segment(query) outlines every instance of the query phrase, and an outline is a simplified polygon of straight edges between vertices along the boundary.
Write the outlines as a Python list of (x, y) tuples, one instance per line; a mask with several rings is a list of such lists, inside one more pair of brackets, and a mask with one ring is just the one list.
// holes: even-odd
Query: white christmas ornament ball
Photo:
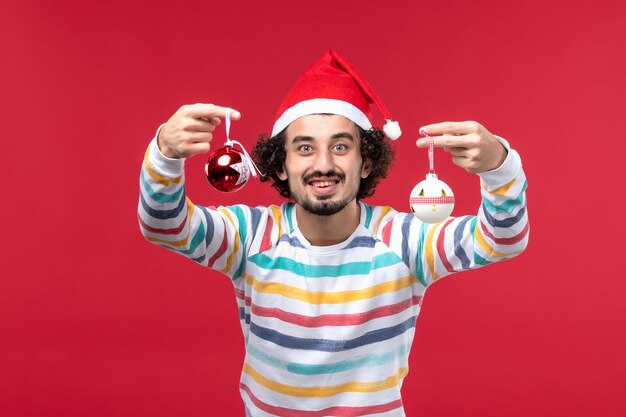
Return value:
[(442, 181), (438, 179), (437, 175), (433, 173), (426, 174), (426, 179), (416, 185), (413, 189), (410, 195), (410, 204), (413, 214), (422, 221), (428, 223), (437, 223), (444, 220), (449, 217), (453, 210), (454, 206), (454, 196), (452, 191), (448, 185)]

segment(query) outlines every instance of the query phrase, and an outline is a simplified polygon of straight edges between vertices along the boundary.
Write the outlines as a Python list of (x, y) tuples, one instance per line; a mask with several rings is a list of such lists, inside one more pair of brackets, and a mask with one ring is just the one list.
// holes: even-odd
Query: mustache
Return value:
[(315, 171), (309, 174), (308, 174), (303, 177), (303, 182), (306, 183), (316, 178), (332, 177), (336, 177), (339, 178), (340, 182), (344, 183), (346, 175), (343, 173), (333, 171), (329, 171), (325, 173), (323, 173), (320, 171)]

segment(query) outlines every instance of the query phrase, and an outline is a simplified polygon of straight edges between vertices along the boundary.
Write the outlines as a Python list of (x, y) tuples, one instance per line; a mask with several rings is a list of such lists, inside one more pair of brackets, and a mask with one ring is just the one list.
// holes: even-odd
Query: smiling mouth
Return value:
[(332, 186), (338, 183), (338, 181), (312, 181), (308, 183), (310, 184), (309, 185), (319, 188), (324, 188)]

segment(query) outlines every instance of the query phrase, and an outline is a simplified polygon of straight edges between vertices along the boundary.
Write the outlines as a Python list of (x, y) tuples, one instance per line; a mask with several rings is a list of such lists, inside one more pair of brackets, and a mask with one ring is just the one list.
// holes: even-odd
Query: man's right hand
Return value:
[(166, 123), (159, 132), (157, 143), (162, 154), (169, 158), (186, 158), (201, 153), (207, 153), (210, 149), (210, 144), (215, 127), (221, 123), (221, 119), (225, 117), (226, 112), (230, 110), (230, 119), (239, 120), (242, 116), (236, 110), (211, 104), (183, 105)]

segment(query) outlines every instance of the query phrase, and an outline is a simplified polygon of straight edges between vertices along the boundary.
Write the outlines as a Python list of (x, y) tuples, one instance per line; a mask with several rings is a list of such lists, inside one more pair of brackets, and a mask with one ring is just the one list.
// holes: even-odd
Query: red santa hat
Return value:
[(340, 115), (349, 119), (364, 130), (372, 128), (372, 114), (370, 110), (370, 103), (374, 104), (386, 120), (383, 130), (388, 138), (394, 140), (400, 137), (401, 131), (398, 122), (392, 121), (389, 112), (368, 83), (356, 70), (352, 65), (333, 50), (329, 50), (301, 75), (282, 102), (278, 110), (272, 132), (272, 136), (276, 135), (297, 119), (303, 116), (314, 114), (333, 114)]

